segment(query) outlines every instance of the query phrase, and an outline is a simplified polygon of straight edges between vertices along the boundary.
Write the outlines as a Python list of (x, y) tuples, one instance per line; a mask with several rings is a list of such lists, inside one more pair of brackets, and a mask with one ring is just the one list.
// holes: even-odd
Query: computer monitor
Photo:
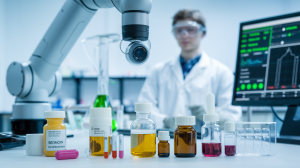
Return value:
[(238, 47), (234, 86), (232, 102), (233, 105), (254, 106), (289, 106), (281, 132), (281, 135), (300, 135), (300, 129), (292, 132), (288, 132), (291, 127), (300, 128), (300, 120), (296, 121), (295, 117), (300, 105), (300, 12), (296, 13), (273, 17), (246, 22), (240, 24)]
[(300, 104), (300, 13), (296, 13), (241, 23), (240, 27), (237, 58), (233, 99), (232, 105), (263, 106), (296, 105)]

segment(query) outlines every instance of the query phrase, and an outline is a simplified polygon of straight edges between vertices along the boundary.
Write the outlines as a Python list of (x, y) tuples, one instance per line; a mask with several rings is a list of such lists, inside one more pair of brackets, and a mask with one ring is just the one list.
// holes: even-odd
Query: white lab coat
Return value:
[(163, 123), (164, 118), (174, 116), (187, 116), (191, 115), (191, 111), (187, 108), (192, 105), (202, 105), (206, 111), (206, 95), (211, 92), (215, 95), (216, 100), (216, 112), (220, 114), (220, 120), (233, 121), (239, 120), (241, 116), (241, 107), (231, 105), (233, 87), (234, 77), (229, 68), (216, 60), (207, 56), (203, 51), (200, 61), (196, 64), (194, 66), (184, 80), (179, 58), (178, 56), (173, 60), (156, 65), (154, 69), (150, 73), (145, 82), (138, 98), (138, 102), (151, 103), (153, 104), (153, 110), (151, 114), (151, 118), (156, 124), (156, 128), (163, 128), (164, 124)]

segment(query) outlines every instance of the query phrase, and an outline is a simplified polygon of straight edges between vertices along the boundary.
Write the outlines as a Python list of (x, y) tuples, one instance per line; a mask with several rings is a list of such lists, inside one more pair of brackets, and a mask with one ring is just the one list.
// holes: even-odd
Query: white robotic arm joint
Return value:
[[(17, 97), (13, 106), (12, 125), (12, 132), (16, 134), (36, 133), (40, 131), (30, 129), (35, 127), (28, 120), (32, 119), (37, 123), (44, 122), (44, 116), (43, 115), (45, 110), (51, 110), (51, 106), (48, 102), (48, 97), (56, 93), (61, 88), (62, 78), (58, 70), (61, 64), (95, 13), (100, 8), (107, 8), (116, 7), (122, 14), (122, 35), (124, 41), (130, 41), (131, 43), (127, 48), (131, 49), (125, 56), (130, 63), (138, 65), (143, 63), (149, 58), (149, 49), (140, 42), (148, 40), (149, 32), (149, 15), (152, 5), (152, 0), (67, 0), (38, 45), (31, 57), (29, 62), (20, 63), (14, 62), (8, 67), (6, 79), (8, 91), (13, 95)], [(29, 124), (28, 128), (23, 127)]]

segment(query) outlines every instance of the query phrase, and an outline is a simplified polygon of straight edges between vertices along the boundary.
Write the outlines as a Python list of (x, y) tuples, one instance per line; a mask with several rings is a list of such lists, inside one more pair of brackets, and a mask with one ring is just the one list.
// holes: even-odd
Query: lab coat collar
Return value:
[(202, 52), (201, 55), (201, 57), (198, 63), (196, 63), (187, 76), (185, 80), (183, 78), (182, 68), (180, 62), (180, 60), (177, 56), (171, 63), (172, 70), (177, 79), (180, 84), (186, 83), (187, 82), (194, 78), (202, 72), (201, 70), (206, 68), (208, 66), (209, 60), (209, 59), (206, 53), (204, 52)]
[(192, 71), (195, 67), (195, 69), (200, 68), (202, 69), (207, 67), (209, 63), (209, 59), (208, 55), (204, 52), (201, 53), (201, 58), (197, 64), (195, 64), (195, 65), (192, 69)]
[(183, 77), (182, 68), (180, 62), (180, 60), (177, 56), (171, 63), (171, 67), (172, 71), (180, 84), (183, 84), (184, 80)]
[[(209, 62), (209, 58), (206, 53), (202, 52), (201, 57), (201, 58), (198, 63), (194, 65), (194, 66), (189, 73), (189, 75), (188, 73), (184, 82), (187, 83), (191, 81), (196, 78), (204, 72), (204, 68), (205, 70), (209, 65), (208, 66)], [(204, 78), (203, 80), (205, 80)]]

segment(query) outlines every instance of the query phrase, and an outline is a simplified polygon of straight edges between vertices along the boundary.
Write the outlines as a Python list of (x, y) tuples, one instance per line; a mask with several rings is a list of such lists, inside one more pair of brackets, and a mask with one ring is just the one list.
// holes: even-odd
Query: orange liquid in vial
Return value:
[[(90, 143), (91, 156), (104, 156), (104, 137), (96, 137), (90, 136), (90, 141), (89, 139)], [(109, 146), (108, 147), (108, 153), (111, 153), (112, 148), (112, 144), (111, 142), (112, 138), (110, 136), (108, 139)]]
[(131, 130), (131, 153), (133, 156), (144, 157), (153, 157), (156, 153), (156, 135), (155, 130)]

